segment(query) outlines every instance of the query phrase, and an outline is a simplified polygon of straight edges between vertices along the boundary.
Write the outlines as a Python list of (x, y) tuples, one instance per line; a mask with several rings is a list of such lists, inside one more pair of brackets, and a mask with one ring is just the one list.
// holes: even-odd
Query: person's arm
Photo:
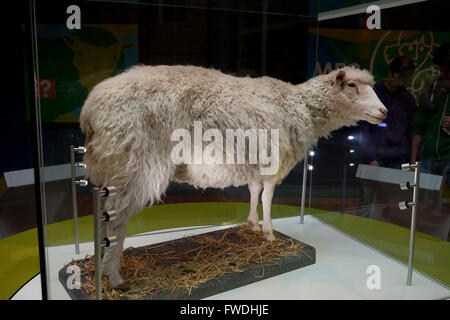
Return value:
[[(421, 135), (417, 134), (413, 134), (414, 132), (414, 126), (416, 118), (416, 114), (418, 109), (417, 103), (415, 98), (412, 94), (410, 95), (411, 99), (411, 100), (409, 108), (410, 112), (409, 113), (409, 118), (407, 131), (408, 137), (410, 137), (411, 141), (410, 158), (410, 163), (412, 164), (416, 162), (423, 139)], [(423, 125), (418, 123), (418, 127)]]
[(359, 140), (361, 153), (364, 163), (367, 163), (371, 165), (378, 165), (378, 162), (376, 160), (376, 143), (372, 136), (371, 124), (362, 120), (359, 125), (360, 129)]
[(415, 98), (411, 93), (410, 95), (410, 100), (408, 106), (409, 113), (408, 114), (408, 119), (407, 134), (409, 138), (412, 138), (413, 133), (414, 129), (414, 124), (416, 116), (416, 113), (418, 108), (417, 103)]
[(444, 116), (442, 122), (442, 126), (444, 131), (449, 135), (450, 135), (450, 116)]
[(412, 138), (411, 147), (410, 160), (410, 164), (415, 164), (417, 160), (419, 151), (423, 140), (422, 136), (415, 134), (414, 134)]
[(412, 164), (416, 163), (423, 140), (423, 137), (427, 128), (428, 116), (426, 112), (426, 106), (428, 102), (429, 104), (428, 89), (426, 85), (421, 93), (418, 107), (416, 111), (413, 128), (413, 134), (411, 142), (410, 159), (410, 163)]

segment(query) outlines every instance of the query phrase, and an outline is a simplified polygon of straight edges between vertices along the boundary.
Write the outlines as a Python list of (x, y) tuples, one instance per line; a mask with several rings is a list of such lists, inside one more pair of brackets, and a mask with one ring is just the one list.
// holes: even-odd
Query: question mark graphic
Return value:
[(48, 97), (48, 92), (51, 87), (51, 82), (48, 80), (41, 80), (41, 86), (43, 89), (43, 97)]

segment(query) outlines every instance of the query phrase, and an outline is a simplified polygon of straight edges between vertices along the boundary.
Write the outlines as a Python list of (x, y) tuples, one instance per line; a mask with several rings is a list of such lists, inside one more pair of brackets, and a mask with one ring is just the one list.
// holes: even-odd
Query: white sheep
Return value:
[[(160, 200), (170, 181), (186, 182), (200, 188), (249, 185), (251, 198), (248, 223), (253, 230), (260, 230), (257, 208), (259, 195), (262, 189), (263, 221), (262, 230), (266, 240), (274, 239), (270, 214), (272, 197), (275, 187), (303, 157), (305, 150), (319, 138), (340, 127), (354, 125), (359, 120), (366, 120), (372, 123), (379, 123), (386, 117), (387, 111), (372, 89), (373, 78), (368, 71), (347, 67), (311, 79), (303, 84), (295, 85), (269, 77), (254, 78), (230, 76), (217, 70), (191, 66), (135, 66), (125, 72), (100, 83), (93, 88), (84, 104), (80, 118), (82, 131), (86, 134), (87, 152), (83, 160), (87, 165), (87, 175), (93, 183), (101, 186), (112, 185), (117, 188), (116, 196), (107, 199), (105, 206), (107, 210), (115, 208), (119, 218), (108, 224), (107, 235), (117, 235), (118, 241), (116, 245), (106, 250), (102, 269), (114, 288), (123, 288), (127, 286), (119, 274), (121, 253), (127, 225), (133, 213)], [(261, 173), (262, 164), (218, 164), (174, 163), (171, 151), (177, 143), (172, 136), (176, 129), (185, 129), (193, 133), (195, 121), (201, 121), (203, 129), (214, 128), (225, 135), (226, 129), (279, 129), (278, 143), (279, 167), (277, 172), (267, 175)]]

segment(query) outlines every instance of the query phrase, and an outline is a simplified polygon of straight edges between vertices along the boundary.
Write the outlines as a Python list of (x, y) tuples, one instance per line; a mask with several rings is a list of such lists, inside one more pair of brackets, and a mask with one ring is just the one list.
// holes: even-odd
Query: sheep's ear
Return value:
[(337, 73), (335, 79), (335, 84), (338, 85), (342, 85), (344, 82), (345, 74), (346, 74), (344, 70), (340, 69)]

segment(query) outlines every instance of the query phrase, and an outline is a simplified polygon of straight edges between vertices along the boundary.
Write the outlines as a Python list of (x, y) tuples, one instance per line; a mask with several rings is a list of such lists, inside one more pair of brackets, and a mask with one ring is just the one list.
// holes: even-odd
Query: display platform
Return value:
[[(205, 299), (238, 300), (252, 299), (311, 300), (329, 299), (348, 300), (370, 299), (383, 300), (448, 299), (450, 295), (448, 286), (443, 285), (415, 269), (413, 273), (412, 286), (406, 286), (407, 265), (350, 237), (344, 233), (328, 225), (313, 215), (305, 215), (304, 224), (300, 224), (298, 216), (273, 220), (274, 229), (278, 230), (284, 234), (314, 247), (316, 251), (316, 264), (288, 272), (244, 286), (211, 296)], [(74, 244), (48, 247), (48, 253), (54, 257), (49, 268), (49, 298), (66, 300), (71, 299), (59, 279), (59, 272), (63, 266), (73, 259), (77, 260), (94, 253), (93, 242), (84, 242), (80, 244), (81, 255), (74, 255)], [(124, 248), (145, 246), (208, 232), (230, 228), (230, 224), (225, 226), (202, 226), (166, 229), (129, 236), (125, 239)], [(34, 292), (35, 299), (40, 299), (39, 276), (20, 289), (12, 299), (32, 298)], [(367, 271), (370, 266), (378, 266), (380, 273), (380, 289), (367, 287), (368, 278), (374, 275)]]
[[(272, 243), (264, 240), (261, 232), (256, 233), (249, 230), (245, 224), (234, 227), (136, 248), (129, 248), (124, 251), (121, 272), (125, 280), (131, 283), (131, 288), (126, 291), (113, 290), (104, 284), (103, 299), (150, 299), (154, 300), (191, 299), (201, 299), (304, 267), (315, 263), (315, 248), (274, 230), (275, 239)], [(63, 267), (59, 272), (59, 280), (71, 298), (75, 300), (86, 300), (95, 298), (95, 273), (93, 256), (73, 262)], [(76, 265), (80, 270), (81, 276), (81, 289), (67, 288), (73, 273), (67, 272), (67, 267)]]

